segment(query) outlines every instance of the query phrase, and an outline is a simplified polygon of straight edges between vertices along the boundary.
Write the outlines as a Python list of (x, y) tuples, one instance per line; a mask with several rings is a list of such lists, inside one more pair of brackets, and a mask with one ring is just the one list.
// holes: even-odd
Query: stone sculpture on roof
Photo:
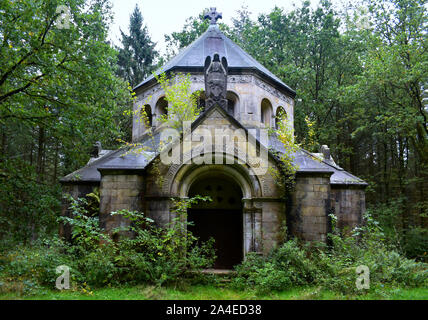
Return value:
[(208, 109), (215, 105), (218, 105), (226, 109), (227, 105), (226, 92), (227, 94), (227, 61), (225, 57), (222, 57), (221, 61), (218, 53), (215, 53), (212, 60), (210, 56), (206, 57), (204, 69), (205, 88), (206, 96), (206, 108)]

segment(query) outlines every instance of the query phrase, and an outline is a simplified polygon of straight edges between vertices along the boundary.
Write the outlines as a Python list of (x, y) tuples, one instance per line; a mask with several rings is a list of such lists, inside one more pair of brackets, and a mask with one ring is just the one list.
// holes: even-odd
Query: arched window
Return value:
[(226, 111), (231, 115), (235, 117), (236, 116), (237, 108), (239, 100), (238, 96), (234, 93), (230, 91), (227, 91), (227, 93), (226, 97), (228, 102)]
[(142, 107), (142, 111), (144, 111), (144, 115), (142, 114), (140, 115), (141, 119), (142, 120), (144, 121), (144, 125), (145, 125), (147, 130), (149, 128), (153, 126), (153, 120), (151, 106), (149, 105), (144, 105), (146, 106)]
[(276, 129), (280, 128), (279, 127), (279, 122), (283, 120), (283, 119), (287, 119), (287, 114), (283, 107), (281, 106), (279, 106), (276, 111), (275, 124)]
[(156, 124), (160, 124), (159, 122), (159, 118), (163, 115), (168, 113), (168, 101), (164, 98), (166, 97), (162, 97), (157, 101), (155, 111), (155, 116), (158, 123)]
[(261, 121), (266, 127), (270, 127), (271, 126), (272, 110), (272, 106), (269, 100), (267, 99), (263, 99), (261, 103)]

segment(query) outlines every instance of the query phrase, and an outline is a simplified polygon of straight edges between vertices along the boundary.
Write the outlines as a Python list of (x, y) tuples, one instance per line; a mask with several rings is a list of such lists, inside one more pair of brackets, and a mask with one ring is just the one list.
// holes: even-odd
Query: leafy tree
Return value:
[[(0, 166), (7, 177), (27, 176), (29, 180), (28, 190), (33, 190), (31, 196), (27, 197), (25, 192), (18, 192), (23, 185), (16, 185), (20, 180), (13, 181), (6, 179), (2, 190), (16, 190), (17, 192), (3, 193), (0, 208), (9, 223), (26, 228), (27, 224), (19, 224), (20, 209), (24, 210), (23, 202), (29, 211), (38, 206), (38, 199), (42, 199), (45, 193), (54, 194), (45, 190), (57, 183), (59, 177), (76, 169), (87, 162), (92, 144), (99, 139), (107, 148), (117, 145), (116, 138), (130, 135), (120, 128), (124, 120), (123, 111), (128, 108), (130, 97), (126, 84), (114, 74), (116, 53), (106, 40), (111, 14), (109, 4), (105, 0), (41, 1), (10, 1), (0, 0), (0, 58), (2, 62), (0, 69)], [(34, 211), (34, 222), (44, 224)], [(45, 210), (46, 215), (52, 214), (53, 210)], [(14, 166), (18, 161), (24, 161), (21, 165)], [(35, 186), (30, 186), (34, 179)]]
[(355, 84), (345, 88), (343, 98), (358, 107), (357, 126), (353, 134), (362, 141), (361, 148), (367, 156), (366, 169), (368, 178), (376, 183), (377, 196), (387, 203), (398, 205), (400, 214), (399, 224), (394, 227), (405, 234), (418, 225), (424, 225), (428, 211), (427, 195), (428, 159), (427, 111), (423, 106), (421, 86), (427, 81), (427, 22), (426, 1), (400, 0), (374, 1), (366, 4), (369, 9), (368, 17), (370, 24), (365, 33), (367, 50), (361, 58), (363, 69)]
[(174, 32), (169, 35), (165, 35), (165, 40), (167, 44), (167, 57), (171, 58), (177, 54), (179, 50), (184, 48), (191, 44), (195, 40), (206, 31), (209, 25), (208, 21), (204, 19), (204, 14), (207, 8), (196, 17), (190, 17), (186, 19), (185, 24), (181, 32)]

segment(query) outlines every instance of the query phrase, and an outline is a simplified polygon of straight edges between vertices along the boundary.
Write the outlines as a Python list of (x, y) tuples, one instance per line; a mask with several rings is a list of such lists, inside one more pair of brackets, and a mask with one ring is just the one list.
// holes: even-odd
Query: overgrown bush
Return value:
[(291, 240), (274, 249), (268, 256), (264, 256), (253, 253), (248, 254), (246, 260), (240, 265), (236, 267), (237, 276), (234, 280), (234, 285), (239, 288), (244, 288), (249, 286), (257, 288), (260, 292), (268, 292), (274, 290), (278, 291), (287, 289), (293, 286), (298, 286), (313, 282), (316, 271), (313, 264), (307, 256), (307, 252), (299, 246), (296, 240)]
[(67, 253), (70, 248), (69, 245), (56, 238), (48, 240), (39, 240), (30, 246), (26, 245), (20, 245), (6, 251), (3, 251), (0, 255), (0, 280), (3, 284), (0, 287), (0, 292), (7, 291), (7, 288), (17, 291), (17, 293), (31, 293), (44, 286), (53, 288), (57, 277), (56, 268), (61, 265), (66, 265), (70, 267), (70, 272), (76, 277), (80, 277), (75, 258)]
[(187, 209), (193, 204), (199, 201), (207, 201), (209, 198), (196, 196), (190, 199), (178, 200), (174, 202), (175, 206), (172, 211), (174, 217), (168, 227), (164, 229), (155, 226), (154, 221), (140, 213), (127, 211), (124, 210), (112, 213), (122, 215), (133, 223), (128, 227), (115, 229), (115, 233), (130, 232), (135, 236), (131, 237), (125, 237), (117, 243), (117, 251), (119, 254), (115, 257), (122, 272), (122, 276), (127, 277), (126, 270), (128, 270), (141, 281), (147, 281), (161, 285), (166, 282), (176, 281), (194, 271), (211, 266), (214, 261), (214, 251), (212, 241), (198, 245), (197, 239), (192, 233), (187, 230)]
[(262, 292), (279, 291), (287, 289), (293, 286), (308, 285), (318, 285), (324, 288), (345, 294), (356, 294), (368, 292), (364, 289), (358, 289), (356, 285), (356, 268), (362, 265), (368, 267), (370, 272), (370, 288), (375, 289), (386, 285), (395, 286), (428, 286), (428, 274), (427, 265), (407, 258), (397, 250), (391, 242), (386, 240), (385, 236), (377, 221), (373, 220), (370, 215), (366, 215), (364, 227), (355, 229), (352, 236), (341, 237), (333, 225), (333, 233), (329, 234), (332, 245), (328, 246), (323, 243), (302, 244), (293, 239), (272, 250), (268, 256), (252, 254), (247, 255), (247, 259), (240, 265), (236, 267), (237, 275), (233, 282), (234, 286), (240, 288), (252, 287)]
[(125, 210), (115, 212), (111, 214), (122, 216), (130, 221), (129, 226), (115, 229), (114, 233), (127, 236), (120, 237), (118, 241), (114, 241), (99, 228), (98, 217), (89, 215), (87, 211), (87, 202), (84, 198), (77, 200), (70, 198), (71, 217), (61, 217), (60, 220), (71, 225), (72, 229), (73, 245), (56, 238), (48, 241), (40, 241), (31, 246), (18, 246), (6, 252), (0, 256), (0, 279), (8, 279), (20, 282), (29, 281), (36, 285), (54, 287), (57, 277), (56, 268), (61, 265), (67, 265), (70, 269), (71, 279), (75, 286), (85, 286), (98, 287), (123, 283), (149, 283), (160, 285), (181, 280), (194, 271), (211, 266), (215, 258), (212, 241), (198, 245), (197, 240), (187, 229), (188, 222), (186, 218), (187, 210), (192, 204), (210, 199), (197, 196), (190, 199), (174, 201), (175, 206), (172, 213), (175, 217), (167, 228), (161, 228), (156, 226), (153, 220), (138, 212)]
[[(61, 219), (73, 226), (73, 245), (56, 238), (37, 242), (31, 246), (17, 246), (0, 254), (0, 291), (8, 287), (7, 282), (13, 280), (18, 284), (9, 285), (10, 289), (19, 290), (23, 293), (29, 293), (43, 286), (54, 287), (57, 276), (56, 267), (63, 265), (69, 266), (73, 287), (99, 287), (108, 285), (146, 283), (160, 285), (181, 282), (185, 279), (195, 279), (193, 271), (212, 266), (215, 257), (212, 242), (198, 245), (197, 240), (188, 230), (187, 209), (195, 202), (208, 200), (207, 198), (197, 197), (176, 201), (172, 213), (174, 217), (167, 228), (158, 228), (152, 219), (139, 212), (123, 210), (112, 213), (127, 218), (129, 225), (112, 231), (120, 237), (115, 242), (98, 227), (98, 217), (87, 216), (85, 199), (71, 200), (72, 217), (65, 217)], [(363, 265), (368, 267), (370, 272), (370, 290), (377, 290), (383, 286), (418, 287), (428, 286), (427, 264), (406, 258), (394, 242), (389, 240), (378, 223), (370, 215), (366, 215), (364, 227), (354, 229), (350, 236), (342, 236), (333, 224), (332, 233), (328, 235), (331, 244), (319, 243), (301, 243), (294, 238), (275, 248), (266, 256), (250, 252), (243, 263), (236, 267), (236, 275), (232, 278), (231, 285), (239, 289), (253, 288), (260, 292), (282, 291), (296, 286), (314, 285), (347, 295), (366, 293), (366, 289), (359, 290), (356, 286), (356, 268)], [(331, 216), (334, 224), (336, 218)]]

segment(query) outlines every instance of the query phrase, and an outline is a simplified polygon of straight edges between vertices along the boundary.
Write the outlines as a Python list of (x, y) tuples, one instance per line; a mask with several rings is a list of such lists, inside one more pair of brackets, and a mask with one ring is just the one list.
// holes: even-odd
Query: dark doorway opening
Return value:
[(212, 197), (213, 202), (203, 202), (188, 210), (188, 220), (193, 222), (194, 226), (189, 226), (190, 231), (203, 242), (207, 241), (211, 238), (214, 238), (215, 242), (214, 246), (217, 258), (214, 264), (214, 268), (219, 269), (232, 269), (234, 265), (241, 263), (243, 258), (243, 234), (242, 193), (240, 188), (234, 181), (229, 178), (216, 176), (211, 178), (201, 180), (193, 184), (189, 192), (189, 198), (198, 195)]

